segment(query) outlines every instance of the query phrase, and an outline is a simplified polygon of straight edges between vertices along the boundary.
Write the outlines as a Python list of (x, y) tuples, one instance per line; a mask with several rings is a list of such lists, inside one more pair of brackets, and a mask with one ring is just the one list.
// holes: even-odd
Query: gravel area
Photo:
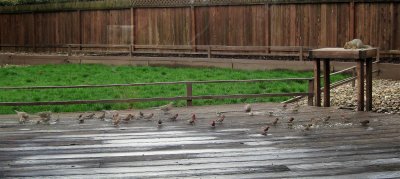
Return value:
[[(373, 112), (392, 114), (400, 114), (400, 81), (388, 80), (383, 80), (377, 79), (373, 81)], [(346, 84), (331, 90), (331, 106), (335, 106), (337, 107), (355, 110), (357, 101), (356, 87), (352, 87), (352, 83)], [(306, 105), (306, 101), (304, 100), (300, 103)]]

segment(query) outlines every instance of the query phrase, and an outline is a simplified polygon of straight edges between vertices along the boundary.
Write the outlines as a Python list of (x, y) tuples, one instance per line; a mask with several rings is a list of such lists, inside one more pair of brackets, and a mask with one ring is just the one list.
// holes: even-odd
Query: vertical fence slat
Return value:
[(192, 106), (192, 99), (190, 97), (194, 96), (192, 94), (192, 83), (186, 83), (186, 93), (187, 97), (189, 97), (187, 100), (187, 106)]

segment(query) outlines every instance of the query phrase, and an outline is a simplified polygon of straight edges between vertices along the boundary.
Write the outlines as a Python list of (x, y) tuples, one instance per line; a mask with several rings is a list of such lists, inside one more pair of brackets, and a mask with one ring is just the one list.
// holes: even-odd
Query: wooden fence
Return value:
[(315, 47), (341, 47), (347, 41), (354, 38), (361, 38), (365, 43), (379, 48), (383, 51), (400, 50), (400, 35), (399, 1), (354, 1), (350, 0), (324, 1), (273, 1), (262, 0), (237, 3), (230, 5), (226, 3), (212, 5), (202, 4), (190, 4), (189, 1), (182, 5), (170, 4), (155, 9), (156, 4), (144, 4), (152, 1), (143, 1), (141, 5), (130, 4), (122, 7), (105, 9), (74, 9), (50, 11), (42, 11), (38, 10), (9, 12), (0, 10), (0, 50), (18, 50), (27, 51), (40, 49), (47, 51), (66, 51), (65, 44), (106, 44), (111, 45), (160, 46), (164, 45), (175, 46), (190, 46), (194, 52), (197, 46), (213, 45), (226, 46), (292, 46)]

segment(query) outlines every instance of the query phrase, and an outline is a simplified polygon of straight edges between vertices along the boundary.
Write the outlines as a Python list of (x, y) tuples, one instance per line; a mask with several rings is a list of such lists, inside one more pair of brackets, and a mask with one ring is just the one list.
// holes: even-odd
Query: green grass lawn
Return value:
[[(263, 71), (251, 71), (213, 68), (184, 68), (150, 67), (117, 66), (93, 65), (65, 64), (65, 65), (13, 66), (0, 69), (0, 86), (36, 86), (57, 85), (61, 86), (68, 85), (107, 84), (121, 84), (130, 83), (153, 82), (184, 81), (191, 80), (196, 81), (238, 79), (264, 79), (281, 78), (304, 77), (312, 77), (312, 72), (297, 72), (285, 70)], [(31, 90), (2, 90), (0, 97), (0, 102), (22, 102), (45, 101), (78, 100), (114, 99), (137, 98), (164, 97), (184, 96), (186, 93), (186, 85), (159, 85), (157, 86), (123, 87), (101, 88), (61, 89)], [(247, 83), (202, 84), (193, 84), (193, 95), (241, 94), (273, 93), (284, 92), (305, 92), (307, 89), (307, 81), (292, 81), (288, 82), (269, 82)], [(107, 104), (72, 105), (36, 106), (6, 107), (0, 107), (0, 114), (13, 113), (13, 110), (20, 110), (30, 112), (35, 112), (49, 110), (55, 112), (64, 112), (83, 111), (109, 109), (130, 109), (145, 108), (157, 106), (168, 103), (165, 101), (158, 102)], [(280, 102), (288, 99), (288, 97), (275, 97), (273, 98), (231, 99), (219, 100), (194, 100), (193, 105), (229, 104), (236, 103), (271, 102)], [(333, 82), (345, 78), (345, 76), (335, 76), (331, 78)], [(184, 106), (186, 101), (176, 101), (175, 105), (180, 106)]]

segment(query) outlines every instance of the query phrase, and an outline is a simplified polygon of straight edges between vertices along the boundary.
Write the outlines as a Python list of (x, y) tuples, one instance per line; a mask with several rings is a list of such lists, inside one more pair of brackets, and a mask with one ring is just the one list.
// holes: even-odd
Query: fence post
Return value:
[(313, 103), (314, 97), (313, 99), (314, 93), (314, 81), (315, 80), (311, 79), (309, 80), (308, 81), (308, 94), (309, 92), (308, 97), (308, 104), (309, 106), (313, 106), (314, 105)]
[(191, 99), (192, 95), (192, 83), (188, 82), (187, 84), (186, 82), (186, 90), (187, 88), (186, 96), (188, 97), (187, 102), (187, 106), (192, 106), (192, 97)]
[(129, 53), (130, 57), (132, 57), (133, 45), (130, 45), (129, 48)]
[(208, 54), (207, 52), (208, 55), (209, 60), (211, 57), (211, 47), (209, 45), (207, 50)]
[(303, 62), (303, 46), (300, 46), (299, 58), (301, 62), (302, 60)]
[(71, 46), (72, 45), (68, 44), (68, 56), (71, 56)]

